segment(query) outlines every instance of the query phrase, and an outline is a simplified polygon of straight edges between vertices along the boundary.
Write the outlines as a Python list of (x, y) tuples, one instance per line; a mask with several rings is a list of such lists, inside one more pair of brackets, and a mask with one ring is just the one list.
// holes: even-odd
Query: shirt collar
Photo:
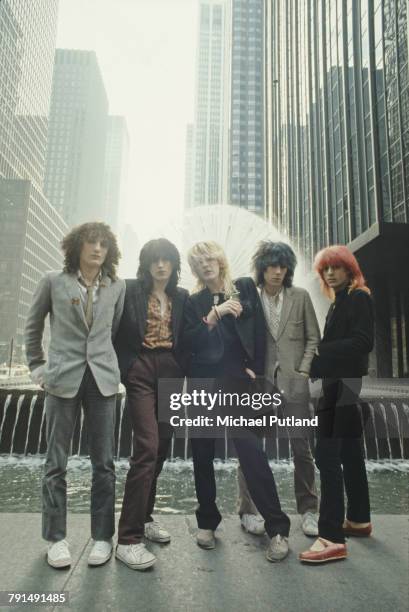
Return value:
[[(85, 286), (89, 286), (83, 277), (80, 269), (78, 269), (77, 274), (77, 280), (82, 284)], [(100, 283), (102, 279), (103, 273), (102, 268), (94, 281), (93, 285), (97, 287)]]
[(272, 296), (265, 291), (264, 287), (262, 287), (262, 294), (266, 299), (275, 303), (275, 304), (279, 304), (283, 301), (284, 291), (284, 287), (281, 287), (280, 291), (276, 294)]

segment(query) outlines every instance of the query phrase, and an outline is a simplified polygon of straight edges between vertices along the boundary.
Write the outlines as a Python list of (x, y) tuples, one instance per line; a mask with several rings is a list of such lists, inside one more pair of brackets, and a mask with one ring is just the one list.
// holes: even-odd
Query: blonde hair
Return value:
[(226, 296), (230, 296), (236, 289), (232, 280), (226, 255), (222, 247), (217, 243), (213, 241), (203, 241), (195, 244), (188, 252), (187, 256), (190, 267), (197, 280), (195, 291), (201, 291), (206, 285), (200, 279), (197, 272), (197, 260), (203, 257), (210, 257), (216, 259), (219, 265), (220, 270), (219, 275), (223, 285), (223, 289)]

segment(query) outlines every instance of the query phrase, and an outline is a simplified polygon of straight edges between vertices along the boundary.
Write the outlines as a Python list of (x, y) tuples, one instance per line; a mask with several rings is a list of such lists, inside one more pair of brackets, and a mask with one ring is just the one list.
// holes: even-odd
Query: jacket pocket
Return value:
[(62, 357), (62, 353), (56, 353), (53, 351), (49, 351), (45, 368), (44, 369), (44, 375), (43, 373), (44, 382), (49, 382), (57, 377), (61, 367)]
[(304, 321), (302, 320), (300, 321), (293, 321), (289, 322), (289, 332), (288, 336), (290, 340), (300, 340), (304, 338)]

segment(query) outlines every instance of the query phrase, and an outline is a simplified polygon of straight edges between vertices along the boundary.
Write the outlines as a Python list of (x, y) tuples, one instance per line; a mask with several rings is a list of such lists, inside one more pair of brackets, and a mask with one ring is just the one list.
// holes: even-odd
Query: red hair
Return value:
[(314, 261), (314, 267), (320, 278), (321, 289), (325, 295), (333, 299), (334, 297), (334, 291), (328, 285), (324, 279), (324, 270), (328, 267), (343, 267), (347, 272), (350, 278), (348, 293), (356, 289), (360, 289), (370, 294), (370, 290), (366, 285), (365, 279), (360, 268), (358, 261), (352, 253), (346, 246), (340, 245), (334, 245), (325, 248), (318, 252)]

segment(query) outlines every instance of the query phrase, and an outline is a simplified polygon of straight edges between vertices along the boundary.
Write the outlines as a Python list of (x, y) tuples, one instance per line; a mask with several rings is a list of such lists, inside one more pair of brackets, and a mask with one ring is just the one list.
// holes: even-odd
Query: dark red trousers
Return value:
[(182, 378), (183, 374), (171, 350), (147, 350), (141, 353), (130, 369), (125, 384), (127, 392), (127, 405), (133, 429), (133, 451), (127, 476), (121, 514), (118, 527), (118, 543), (127, 545), (141, 542), (144, 534), (144, 524), (151, 521), (155, 502), (157, 480), (167, 455), (172, 435), (172, 429), (165, 423), (158, 423), (157, 417), (158, 409), (158, 383), (160, 378)]

